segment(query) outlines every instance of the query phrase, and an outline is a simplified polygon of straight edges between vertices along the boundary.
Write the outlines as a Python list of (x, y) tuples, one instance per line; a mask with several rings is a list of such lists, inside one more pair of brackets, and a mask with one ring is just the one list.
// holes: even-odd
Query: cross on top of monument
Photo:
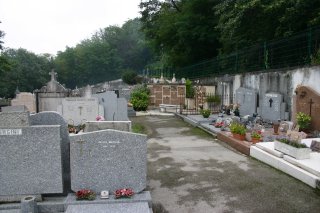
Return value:
[(51, 75), (51, 81), (56, 81), (56, 76), (57, 74), (54, 70), (53, 68), (51, 72), (49, 72), (49, 75)]

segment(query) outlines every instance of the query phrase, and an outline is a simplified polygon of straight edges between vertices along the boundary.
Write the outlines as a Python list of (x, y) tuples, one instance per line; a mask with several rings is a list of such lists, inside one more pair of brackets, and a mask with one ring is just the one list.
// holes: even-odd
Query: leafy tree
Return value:
[(51, 68), (50, 62), (51, 63), (46, 55), (37, 55), (24, 49), (7, 49), (1, 54), (7, 59), (11, 69), (4, 74), (1, 80), (1, 87), (0, 96), (13, 97), (16, 87), (18, 87), (22, 91), (31, 92), (36, 89), (42, 87), (44, 83), (48, 81), (48, 72)]
[(140, 6), (141, 10), (141, 14), (142, 28), (145, 33), (149, 43), (161, 58), (167, 59), (162, 64), (178, 67), (184, 66), (198, 62), (198, 61), (212, 58), (217, 55), (220, 44), (218, 40), (219, 36), (219, 32), (215, 28), (218, 20), (214, 13), (213, 8), (220, 2), (217, 0), (197, 0), (165, 1), (150, 0), (141, 2)]
[(133, 89), (131, 93), (131, 97), (130, 101), (132, 104), (135, 111), (146, 111), (148, 107), (149, 103), (150, 90), (144, 85), (139, 85)]
[(132, 85), (137, 84), (137, 77), (138, 77), (137, 73), (131, 70), (126, 70), (122, 75), (122, 81), (127, 84)]

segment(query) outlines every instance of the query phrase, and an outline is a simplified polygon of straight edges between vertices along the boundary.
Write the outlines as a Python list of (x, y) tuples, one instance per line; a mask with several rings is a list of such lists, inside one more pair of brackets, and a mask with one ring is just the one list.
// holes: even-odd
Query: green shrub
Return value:
[(145, 86), (136, 86), (138, 87), (134, 88), (131, 94), (131, 98), (130, 101), (133, 106), (133, 109), (136, 111), (146, 111), (148, 107), (149, 103), (149, 98), (150, 90)]
[(298, 143), (297, 141), (293, 141), (286, 138), (281, 138), (283, 139), (277, 139), (278, 141), (294, 147), (297, 148), (309, 148), (304, 144)]
[(305, 129), (303, 130), (309, 129), (311, 122), (311, 117), (308, 115), (302, 112), (298, 112), (296, 118), (297, 118), (297, 122), (299, 126), (300, 129)]
[(246, 131), (246, 127), (245, 126), (241, 124), (236, 122), (232, 122), (229, 127), (231, 132), (235, 134), (245, 135)]
[(192, 82), (188, 79), (187, 79), (185, 84), (186, 86), (186, 98), (194, 98), (195, 92), (194, 87), (193, 89)]
[(204, 118), (208, 118), (210, 116), (211, 112), (209, 109), (202, 109), (201, 111), (200, 109), (200, 113)]
[(221, 103), (221, 99), (219, 95), (209, 95), (206, 99), (207, 102), (210, 103), (220, 104)]

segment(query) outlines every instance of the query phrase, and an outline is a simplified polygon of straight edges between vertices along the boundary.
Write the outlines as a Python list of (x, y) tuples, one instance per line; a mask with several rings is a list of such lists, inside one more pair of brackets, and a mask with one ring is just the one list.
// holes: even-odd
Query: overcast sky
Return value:
[(24, 48), (37, 54), (44, 53), (48, 53), (55, 54), (59, 51), (64, 51), (66, 46), (73, 47), (82, 40), (89, 38), (100, 28), (104, 28), (110, 25), (116, 25), (121, 26), (125, 21), (139, 16), (139, 10), (138, 6), (141, 0), (0, 0), (0, 30), (5, 31), (4, 43), (4, 47), (15, 48)]

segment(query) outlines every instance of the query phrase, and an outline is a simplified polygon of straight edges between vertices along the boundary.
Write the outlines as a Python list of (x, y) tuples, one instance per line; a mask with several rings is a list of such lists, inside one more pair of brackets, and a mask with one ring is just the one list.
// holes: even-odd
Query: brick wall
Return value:
[(149, 84), (148, 87), (149, 88), (151, 92), (150, 99), (150, 104), (155, 106), (159, 106), (159, 104), (172, 104), (177, 105), (184, 104), (185, 92), (185, 85), (173, 84)]

